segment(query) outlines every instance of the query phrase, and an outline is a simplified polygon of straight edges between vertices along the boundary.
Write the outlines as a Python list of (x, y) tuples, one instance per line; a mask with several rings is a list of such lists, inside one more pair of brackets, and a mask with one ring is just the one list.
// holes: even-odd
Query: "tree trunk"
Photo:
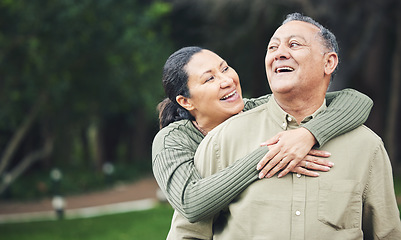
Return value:
[(42, 96), (38, 97), (32, 109), (27, 117), (14, 134), (6, 147), (0, 160), (0, 176), (6, 171), (7, 167), (16, 151), (37, 117), (40, 109), (45, 99), (45, 95), (40, 95)]
[(17, 166), (13, 168), (13, 170), (5, 175), (4, 180), (0, 185), (0, 195), (23, 173), (35, 162), (39, 160), (47, 157), (51, 154), (53, 147), (53, 142), (52, 138), (47, 138), (49, 139), (46, 139), (44, 147), (41, 149), (33, 152), (25, 156)]

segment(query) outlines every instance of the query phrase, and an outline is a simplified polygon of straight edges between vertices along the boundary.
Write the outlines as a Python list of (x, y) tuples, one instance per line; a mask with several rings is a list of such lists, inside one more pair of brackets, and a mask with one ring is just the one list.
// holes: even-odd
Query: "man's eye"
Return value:
[(268, 50), (273, 50), (277, 49), (277, 46), (273, 45), (269, 46), (268, 45)]
[(296, 47), (300, 46), (300, 44), (295, 42), (291, 42), (293, 43), (290, 43), (290, 47)]

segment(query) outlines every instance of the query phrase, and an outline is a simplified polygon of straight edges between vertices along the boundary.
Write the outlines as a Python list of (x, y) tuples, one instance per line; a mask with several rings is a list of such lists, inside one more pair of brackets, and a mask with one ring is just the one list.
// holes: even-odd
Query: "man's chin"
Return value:
[(272, 90), (273, 94), (289, 94), (293, 92), (294, 92), (294, 86), (286, 85), (282, 85), (284, 86), (277, 86), (271, 87), (271, 92)]

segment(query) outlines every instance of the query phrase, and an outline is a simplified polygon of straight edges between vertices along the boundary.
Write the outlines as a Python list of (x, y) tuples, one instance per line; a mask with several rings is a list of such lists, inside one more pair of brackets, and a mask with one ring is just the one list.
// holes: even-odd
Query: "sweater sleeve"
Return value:
[(163, 143), (157, 141), (164, 141), (161, 136), (156, 136), (152, 152), (153, 158), (153, 169), (154, 175), (160, 187), (173, 207), (191, 222), (198, 221), (214, 215), (225, 207), (242, 191), (251, 183), (258, 179), (258, 172), (256, 169), (256, 165), (261, 158), (267, 153), (268, 148), (264, 147), (259, 148), (243, 158), (238, 160), (232, 165), (215, 174), (205, 178), (201, 177), (194, 164), (194, 155), (195, 151), (189, 151), (182, 147), (171, 147), (159, 149), (156, 146)]
[(301, 126), (310, 131), (315, 137), (319, 146), (321, 146), (331, 139), (344, 133), (352, 130), (362, 125), (367, 119), (370, 113), (370, 111), (373, 105), (373, 101), (367, 96), (353, 89), (343, 89), (345, 90), (326, 94), (326, 99), (328, 107), (325, 111), (319, 114), (313, 119)]

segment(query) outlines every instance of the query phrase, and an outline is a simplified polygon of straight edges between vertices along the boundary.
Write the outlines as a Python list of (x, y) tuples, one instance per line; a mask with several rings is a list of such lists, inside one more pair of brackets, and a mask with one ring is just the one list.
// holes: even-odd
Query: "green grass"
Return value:
[(148, 240), (157, 239), (165, 239), (168, 232), (173, 211), (169, 205), (162, 205), (150, 210), (111, 215), (84, 219), (79, 219), (55, 221), (48, 221), (28, 223), (0, 224), (0, 239), (9, 240), (75, 240), (81, 239), (90, 240), (123, 240), (144, 239)]

